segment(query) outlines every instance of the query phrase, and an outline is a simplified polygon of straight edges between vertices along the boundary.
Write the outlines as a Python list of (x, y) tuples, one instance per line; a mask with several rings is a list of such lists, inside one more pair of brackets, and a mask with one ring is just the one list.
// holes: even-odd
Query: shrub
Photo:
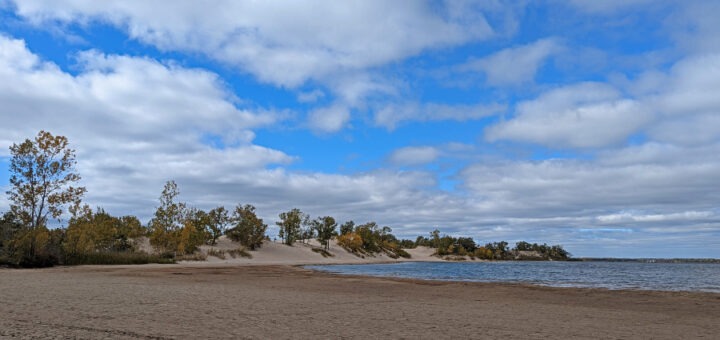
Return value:
[(227, 236), (232, 240), (240, 243), (251, 250), (254, 250), (261, 247), (263, 242), (265, 241), (267, 226), (262, 219), (258, 218), (255, 212), (255, 207), (251, 205), (242, 206), (238, 205), (235, 210), (231, 220), (234, 225), (234, 227), (226, 231)]
[(225, 253), (226, 255), (226, 251), (222, 250), (220, 250), (213, 248), (211, 248), (207, 250), (207, 256), (213, 256), (225, 260), (223, 259), (226, 259)]
[(312, 248), (311, 250), (316, 253), (318, 253), (322, 255), (322, 256), (326, 258), (329, 257), (334, 257), (334, 255), (328, 251), (324, 249), (320, 248)]
[(66, 258), (64, 264), (67, 265), (114, 265), (137, 264), (146, 264), (150, 263), (169, 264), (175, 263), (175, 260), (171, 258), (158, 255), (150, 255), (145, 253), (129, 252), (100, 252), (98, 253), (85, 253)]
[(363, 253), (363, 240), (361, 236), (353, 232), (348, 233), (337, 236), (337, 243), (342, 247), (348, 251), (354, 253)]
[(252, 256), (246, 249), (241, 247), (242, 248), (239, 248), (228, 251), (227, 252), (231, 257), (235, 258), (238, 256), (251, 259), (253, 257)]
[(10, 240), (4, 247), (5, 257), (4, 262), (10, 266), (19, 267), (49, 267), (59, 263), (60, 249), (60, 242), (62, 242), (62, 237), (56, 232), (51, 233), (47, 228), (41, 226), (35, 228), (22, 230), (17, 233), (14, 239)]

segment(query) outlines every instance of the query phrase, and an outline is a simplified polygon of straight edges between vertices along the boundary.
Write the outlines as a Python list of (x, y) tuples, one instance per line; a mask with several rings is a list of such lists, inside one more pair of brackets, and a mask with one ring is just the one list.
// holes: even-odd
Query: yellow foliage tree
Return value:
[(358, 234), (354, 232), (350, 232), (345, 234), (344, 234), (337, 237), (337, 241), (339, 245), (347, 250), (355, 253), (358, 252), (362, 252), (363, 242), (362, 237)]

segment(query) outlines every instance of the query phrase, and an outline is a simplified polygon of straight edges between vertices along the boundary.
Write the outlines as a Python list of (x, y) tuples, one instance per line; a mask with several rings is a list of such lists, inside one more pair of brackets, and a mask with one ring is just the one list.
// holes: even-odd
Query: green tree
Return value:
[(80, 176), (75, 170), (76, 161), (75, 156), (75, 150), (70, 148), (67, 138), (63, 136), (53, 136), (50, 132), (40, 131), (34, 140), (26, 139), (23, 143), (11, 145), (10, 182), (11, 188), (7, 193), (11, 202), (11, 210), (23, 225), (31, 229), (46, 225), (48, 216), (58, 218), (62, 215), (64, 205), (71, 204), (78, 206), (86, 190), (84, 187), (73, 187), (72, 184), (80, 180)]
[(198, 248), (200, 246), (206, 243), (210, 243), (211, 239), (210, 226), (212, 223), (211, 219), (208, 213), (200, 209), (190, 208), (186, 210), (185, 215), (182, 220), (182, 228), (179, 232), (179, 240), (177, 244), (177, 251), (182, 254), (187, 254), (195, 252)]
[(35, 228), (23, 228), (6, 244), (7, 252), (6, 262), (12, 266), (25, 267), (43, 267), (52, 266), (59, 263), (59, 245), (62, 241), (62, 229), (52, 233), (43, 224)]
[(155, 248), (164, 252), (176, 252), (180, 244), (181, 231), (185, 226), (185, 218), (187, 214), (187, 208), (185, 203), (179, 203), (175, 201), (179, 193), (177, 185), (174, 181), (168, 181), (165, 185), (160, 197), (160, 205), (156, 210), (154, 216), (149, 223), (150, 235), (150, 242)]
[(362, 239), (363, 243), (363, 249), (368, 252), (373, 253), (379, 252), (381, 249), (381, 233), (376, 222), (370, 222), (360, 225), (355, 228), (355, 233), (359, 235)]
[(469, 252), (474, 252), (477, 247), (477, 245), (473, 239), (474, 238), (468, 237), (458, 237), (456, 242), (458, 246), (460, 246), (464, 249)]
[(135, 250), (135, 240), (146, 233), (135, 216), (114, 217), (99, 207), (94, 213), (87, 205), (77, 211), (70, 220), (66, 229), (62, 248), (66, 259), (70, 259), (70, 263), (75, 258), (96, 253), (130, 252)]
[(238, 205), (235, 209), (231, 220), (234, 225), (234, 227), (228, 230), (227, 233), (228, 237), (232, 240), (240, 243), (251, 250), (254, 250), (261, 247), (264, 240), (267, 227), (263, 220), (257, 217), (254, 206), (247, 204), (244, 206)]
[(439, 248), (440, 246), (440, 231), (437, 229), (436, 229), (431, 232), (430, 233), (430, 237), (431, 247), (435, 248)]
[(355, 224), (354, 221), (351, 220), (344, 223), (340, 226), (340, 234), (343, 235), (350, 233), (354, 231)]
[(227, 228), (231, 221), (228, 211), (222, 206), (213, 209), (208, 212), (208, 216), (210, 221), (209, 227), (209, 231), (211, 236), (211, 245), (215, 245), (217, 243), (217, 239), (223, 234), (224, 234)]
[(0, 264), (11, 262), (8, 257), (12, 255), (9, 248), (10, 244), (23, 229), (23, 225), (21, 223), (11, 211), (7, 211), (0, 219)]
[(280, 221), (276, 222), (279, 227), (279, 232), (278, 236), (282, 239), (284, 244), (289, 245), (293, 245), (295, 241), (301, 237), (301, 230), (303, 222), (307, 220), (307, 214), (302, 213), (299, 209), (295, 208), (287, 212), (284, 212), (279, 214)]
[(323, 245), (325, 250), (329, 250), (330, 241), (336, 234), (337, 223), (333, 217), (329, 216), (319, 217), (312, 222), (313, 226), (316, 231), (317, 235), (317, 240)]

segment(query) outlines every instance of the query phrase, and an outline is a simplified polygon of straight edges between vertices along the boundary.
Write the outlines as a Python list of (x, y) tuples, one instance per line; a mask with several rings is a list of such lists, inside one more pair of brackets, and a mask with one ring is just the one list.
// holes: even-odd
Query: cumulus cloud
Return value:
[(320, 90), (317, 89), (315, 90), (298, 94), (298, 101), (302, 103), (312, 103), (325, 96), (324, 92)]
[[(672, 248), (672, 237), (677, 243), (701, 245), (703, 239), (716, 240), (720, 214), (715, 203), (720, 197), (714, 188), (719, 180), (720, 161), (710, 155), (720, 151), (719, 144), (691, 149), (663, 144), (650, 144), (624, 148), (617, 152), (604, 152), (593, 160), (558, 159), (541, 161), (520, 161), (488, 162), (471, 165), (461, 173), (468, 189), (483, 200), (472, 210), (482, 212), (484, 221), (492, 221), (505, 228), (509, 237), (518, 232), (542, 239), (557, 238), (567, 245), (583, 248), (586, 255), (600, 255), (609, 251), (622, 251), (622, 246), (615, 249), (614, 245), (625, 245), (644, 249), (646, 257), (652, 244), (665, 244)], [(717, 256), (705, 246), (704, 256)], [(582, 245), (592, 244), (599, 248), (593, 250)], [(481, 232), (491, 234), (503, 234), (503, 229), (493, 233)], [(652, 256), (663, 256), (660, 251)], [(632, 238), (622, 234), (633, 233)], [(621, 234), (613, 230), (625, 230)]]
[(342, 69), (362, 69), (401, 59), (427, 49), (458, 44), (490, 36), (493, 31), (481, 14), (468, 8), (464, 11), (451, 10), (439, 11), (424, 2), (355, 1), (339, 3), (322, 1), (295, 4), (267, 1), (255, 3), (232, 1), (215, 1), (211, 4), (187, 1), (174, 3), (172, 11), (162, 11), (162, 15), (158, 15), (159, 5), (151, 2), (133, 3), (112, 2), (100, 4), (89, 1), (57, 1), (33, 0), (16, 2), (18, 14), (38, 24), (56, 21), (65, 22), (80, 22), (103, 21), (126, 30), (131, 37), (163, 49), (191, 51), (205, 53), (218, 60), (232, 64), (252, 73), (263, 81), (290, 87), (298, 86), (310, 78), (321, 78)]
[(440, 154), (439, 150), (433, 147), (425, 146), (421, 146), (419, 147), (406, 147), (395, 150), (389, 157), (390, 162), (397, 165), (418, 165), (432, 162), (438, 158)]
[[(0, 157), (7, 159), (7, 146), (45, 129), (68, 137), (78, 153), (80, 171), (89, 190), (88, 204), (101, 204), (113, 214), (135, 214), (146, 220), (152, 213), (164, 180), (175, 179), (181, 187), (181, 198), (202, 208), (252, 202), (270, 225), (281, 211), (296, 207), (313, 215), (330, 214), (341, 220), (375, 221), (392, 227), (400, 237), (415, 237), (435, 227), (453, 235), (470, 235), (480, 242), (504, 239), (562, 243), (578, 255), (633, 255), (632, 250), (663, 249), (642, 256), (666, 256), (674, 246), (677, 254), (718, 256), (720, 162), (713, 155), (720, 153), (719, 87), (716, 3), (695, 1), (674, 5), (677, 9), (664, 23), (679, 47), (666, 53), (679, 60), (668, 70), (668, 61), (643, 66), (645, 74), (610, 85), (597, 82), (577, 83), (562, 81), (519, 94), (507, 116), (485, 130), (486, 141), (508, 140), (555, 148), (589, 149), (589, 159), (556, 159), (528, 161), (487, 144), (470, 145), (451, 143), (400, 148), (388, 155), (387, 161), (398, 166), (427, 164), (441, 159), (468, 165), (458, 173), (370, 169), (365, 173), (339, 174), (288, 170), (297, 157), (254, 143), (255, 131), (283, 119), (284, 113), (247, 106), (226, 89), (218, 74), (165, 61), (87, 51), (75, 55), (78, 64), (71, 74), (31, 52), (21, 40), (0, 36)], [(175, 2), (172, 10), (160, 11), (153, 2), (19, 1), (10, 10), (41, 27), (93, 27), (97, 22), (121, 29), (133, 39), (165, 51), (178, 51), (204, 55), (278, 87), (289, 88), (308, 109), (306, 125), (318, 133), (332, 133), (349, 125), (352, 112), (369, 112), (371, 123), (391, 130), (407, 122), (472, 121), (504, 113), (509, 109), (503, 104), (452, 105), (415, 102), (402, 96), (406, 80), (385, 68), (429, 50), (460, 46), (496, 36), (511, 38), (519, 26), (509, 2), (397, 2), (365, 1), (290, 5), (286, 3), (219, 1), (212, 3)], [(503, 99), (502, 87), (530, 83), (546, 61), (576, 47), (559, 33), (552, 38), (514, 46), (466, 64), (469, 70), (482, 73)], [(573, 1), (570, 5), (592, 15), (614, 15), (622, 10), (638, 8), (645, 0), (625, 1)], [(454, 192), (437, 190), (439, 182), (448, 178), (459, 185)], [(639, 135), (640, 145), (627, 146), (627, 137)], [(489, 13), (510, 16), (505, 20), (487, 20)]]
[[(75, 75), (64, 72), (53, 63), (44, 61), (26, 47), (22, 40), (0, 37), (0, 99), (5, 105), (0, 106), (0, 148), (6, 161), (8, 145), (34, 136), (40, 128), (68, 137), (78, 156), (78, 169), (88, 190), (87, 203), (104, 207), (112, 214), (134, 214), (145, 220), (151, 216), (164, 182), (173, 178), (180, 185), (181, 199), (204, 209), (220, 205), (231, 206), (238, 203), (254, 203), (263, 217), (272, 224), (279, 212), (296, 206), (313, 215), (330, 214), (341, 220), (353, 219), (403, 227), (399, 232), (424, 232), (430, 222), (448, 218), (430, 212), (442, 201), (453, 201), (452, 197), (438, 197), (427, 192), (436, 184), (435, 176), (422, 172), (397, 172), (380, 170), (352, 175), (289, 172), (282, 167), (294, 161), (295, 157), (278, 150), (252, 144), (252, 129), (276, 122), (277, 115), (264, 111), (255, 112), (237, 108), (215, 74), (146, 59), (89, 52), (82, 54), (79, 72)], [(406, 223), (407, 216), (426, 216), (427, 221), (416, 220)], [(211, 145), (206, 139), (218, 140), (226, 145)]]
[(330, 133), (339, 131), (346, 125), (350, 118), (350, 111), (348, 107), (342, 104), (335, 104), (330, 106), (316, 109), (310, 112), (308, 120), (311, 128), (316, 131)]
[(633, 100), (622, 98), (618, 91), (605, 84), (595, 83), (585, 83), (561, 88), (550, 91), (533, 100), (518, 104), (515, 117), (486, 129), (486, 138), (490, 141), (505, 139), (534, 143), (561, 148), (584, 148), (601, 147), (620, 143), (647, 123), (651, 118), (645, 107)]
[[(67, 136), (76, 148), (80, 159), (79, 169), (87, 177), (91, 195), (100, 195), (112, 185), (100, 185), (92, 181), (104, 181), (111, 176), (115, 176), (112, 192), (132, 191), (124, 180), (138, 180), (136, 189), (146, 188), (146, 184), (191, 174), (231, 176), (233, 172), (264, 167), (269, 164), (286, 164), (293, 159), (282, 152), (250, 144), (253, 135), (250, 129), (276, 122), (276, 117), (271, 112), (258, 113), (237, 108), (216, 75), (205, 71), (185, 68), (150, 60), (89, 52), (81, 54), (81, 71), (76, 76), (65, 73), (54, 64), (44, 61), (27, 49), (22, 40), (0, 37), (0, 76), (5, 80), (0, 85), (0, 99), (4, 104), (0, 109), (1, 125), (0, 155), (8, 157), (8, 145), (33, 136), (41, 129)], [(202, 137), (209, 134), (229, 142), (223, 150), (216, 149), (202, 143)]]
[(493, 86), (498, 86), (515, 85), (530, 82), (534, 79), (536, 73), (546, 59), (561, 49), (560, 45), (555, 39), (547, 38), (522, 46), (509, 48), (502, 50), (482, 59), (473, 60), (459, 67), (460, 71), (468, 71), (483, 72), (486, 76), (486, 83)]
[[(339, 3), (321, 1), (293, 4), (282, 2), (244, 2), (221, 0), (202, 4), (189, 1), (175, 2), (171, 10), (160, 10), (154, 2), (132, 3), (109, 2), (101, 4), (85, 1), (59, 1), (32, 0), (15, 2), (16, 13), (35, 25), (49, 27), (71, 23), (90, 24), (99, 22), (109, 24), (124, 30), (132, 38), (163, 50), (199, 53), (253, 75), (260, 81), (293, 90), (310, 81), (321, 86), (351, 109), (364, 108), (367, 97), (390, 94), (396, 91), (395, 86), (382, 77), (378, 78), (373, 70), (429, 50), (460, 45), (489, 38), (496, 34), (486, 19), (487, 15), (499, 17), (494, 19), (497, 25), (513, 19), (502, 6), (453, 2), (428, 3), (420, 2), (354, 1)], [(318, 126), (325, 132), (336, 131), (342, 116), (336, 114), (333, 121), (320, 119), (330, 125)], [(317, 99), (317, 92), (297, 97), (301, 102), (312, 103)], [(328, 111), (321, 107), (310, 120), (310, 125), (318, 130), (317, 116)]]
[(667, 29), (678, 45), (689, 51), (696, 53), (711, 53), (720, 51), (720, 24), (716, 18), (716, 14), (720, 9), (720, 4), (716, 1), (683, 1), (680, 6), (674, 10), (674, 15), (666, 20)]

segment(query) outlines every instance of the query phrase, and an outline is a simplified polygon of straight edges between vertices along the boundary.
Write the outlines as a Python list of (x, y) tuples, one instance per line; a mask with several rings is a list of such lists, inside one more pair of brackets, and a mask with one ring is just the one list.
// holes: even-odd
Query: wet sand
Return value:
[(498, 284), (435, 282), (411, 280), (340, 276), (316, 272), (293, 266), (238, 266), (198, 267), (149, 265), (145, 266), (88, 266), (25, 270), (0, 269), (0, 338), (162, 339), (235, 338), (281, 339), (338, 338), (390, 338), (394, 339), (483, 338), (525, 339), (533, 338), (594, 339), (598, 338), (629, 339), (660, 339), (717, 338), (720, 331), (720, 294), (577, 289)]

